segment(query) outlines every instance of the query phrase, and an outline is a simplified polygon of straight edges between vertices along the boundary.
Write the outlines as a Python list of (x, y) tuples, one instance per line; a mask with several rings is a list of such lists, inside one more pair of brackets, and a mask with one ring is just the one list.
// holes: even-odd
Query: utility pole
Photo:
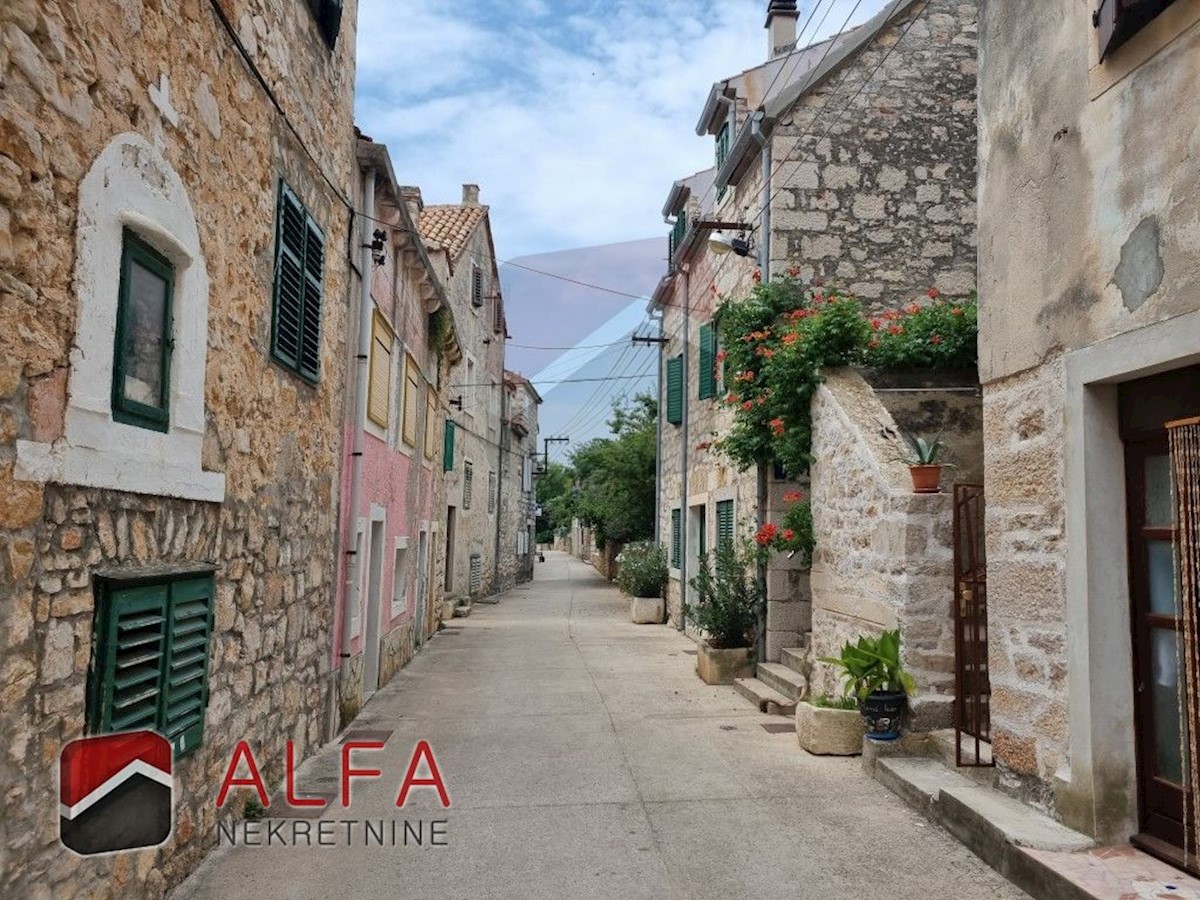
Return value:
[(662, 439), (663, 435), (662, 422), (663, 413), (662, 376), (664, 349), (668, 342), (663, 333), (663, 319), (661, 309), (657, 317), (659, 336), (646, 336), (632, 335), (631, 340), (633, 345), (658, 346), (659, 356), (657, 373), (659, 382), (658, 397), (659, 410), (656, 419), (656, 454), (654, 532), (654, 540), (656, 545), (662, 542), (661, 527), (662, 463)]
[(544, 443), (544, 455), (543, 472), (548, 474), (548, 448), (551, 443), (570, 443), (570, 437), (548, 437), (543, 439)]
[(688, 595), (688, 555), (689, 551), (688, 530), (690, 509), (688, 504), (689, 396), (689, 342), (690, 320), (690, 263), (685, 263), (681, 266), (683, 277), (682, 373), (680, 442), (681, 504), (680, 518), (681, 538), (680, 581), (680, 613), (677, 627), (680, 632), (686, 631), (686, 614)]

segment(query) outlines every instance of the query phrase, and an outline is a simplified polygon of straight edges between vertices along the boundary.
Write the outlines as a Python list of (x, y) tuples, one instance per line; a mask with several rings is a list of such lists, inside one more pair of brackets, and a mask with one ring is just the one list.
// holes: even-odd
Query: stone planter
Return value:
[(631, 621), (635, 624), (661, 624), (664, 618), (665, 608), (664, 600), (660, 597), (650, 598), (633, 597), (631, 601)]
[(708, 685), (731, 685), (735, 679), (753, 677), (752, 648), (720, 649), (711, 648), (706, 642), (700, 642), (697, 654), (697, 674)]
[(856, 708), (847, 710), (815, 706), (802, 701), (797, 703), (795, 715), (796, 731), (800, 746), (810, 753), (817, 755), (830, 755), (849, 756), (861, 754), (865, 727), (864, 719)]

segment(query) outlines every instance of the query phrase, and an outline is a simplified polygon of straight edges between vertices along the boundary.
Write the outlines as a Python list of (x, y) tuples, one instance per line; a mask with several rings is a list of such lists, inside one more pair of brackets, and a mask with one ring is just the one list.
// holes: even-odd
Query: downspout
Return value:
[(366, 173), (363, 180), (362, 213), (363, 227), (361, 254), (361, 289), (355, 386), (355, 415), (353, 423), (353, 433), (347, 543), (344, 550), (347, 560), (341, 634), (341, 684), (344, 689), (349, 675), (352, 639), (350, 605), (361, 603), (357, 588), (360, 584), (361, 560), (357, 551), (357, 521), (362, 489), (362, 467), (367, 410), (367, 391), (372, 318), (371, 279), (373, 268), (371, 245), (366, 241), (367, 230), (375, 215), (375, 190), (376, 170), (372, 167)]
[(682, 329), (681, 404), (680, 448), (681, 496), (680, 524), (681, 532), (680, 587), (680, 614), (677, 629), (682, 632), (686, 629), (687, 590), (688, 586), (688, 448), (689, 444), (688, 427), (689, 418), (688, 411), (689, 390), (688, 367), (690, 316), (690, 263), (685, 263), (681, 266), (683, 277), (683, 325)]
[(666, 407), (663, 388), (664, 340), (663, 313), (660, 309), (657, 317), (658, 325), (658, 337), (659, 409), (659, 414), (656, 419), (656, 484), (654, 530), (654, 539), (657, 546), (662, 544), (661, 523), (662, 518), (661, 513), (663, 462), (662, 458), (663, 422)]
[[(762, 170), (762, 188), (759, 232), (759, 255), (758, 260), (761, 277), (764, 283), (769, 283), (771, 276), (770, 267), (772, 235), (771, 231), (772, 161), (771, 143), (762, 131), (762, 120), (759, 116), (753, 123), (753, 133), (761, 148)], [(760, 606), (757, 648), (757, 660), (761, 663), (767, 661), (766, 635), (768, 621), (767, 578), (767, 561), (760, 557), (756, 572), (759, 592), (763, 600)], [(768, 501), (768, 472), (766, 463), (760, 462), (757, 467), (757, 526), (760, 530), (766, 522)]]
[(494, 547), (494, 560), (493, 591), (499, 594), (499, 560), (501, 549), (501, 523), (504, 517), (504, 512), (502, 504), (504, 478), (505, 444), (509, 443), (507, 423), (508, 415), (508, 391), (503, 376), (499, 385), (500, 393), (500, 426), (497, 443), (498, 453)]

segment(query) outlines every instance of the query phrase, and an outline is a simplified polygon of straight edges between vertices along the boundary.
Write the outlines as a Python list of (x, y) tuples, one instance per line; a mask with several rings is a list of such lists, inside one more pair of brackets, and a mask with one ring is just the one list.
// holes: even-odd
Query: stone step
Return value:
[(1063, 876), (1063, 862), (1094, 847), (1092, 839), (1059, 823), (1030, 806), (994, 788), (975, 783), (932, 757), (885, 756), (876, 758), (870, 768), (875, 777), (913, 807), (942, 826), (977, 855), (1033, 897), (1049, 900), (1085, 900), (1094, 896)]
[(804, 646), (794, 648), (784, 648), (781, 652), (781, 656), (780, 663), (798, 673), (803, 673), (806, 664), (807, 656), (807, 650)]
[(470, 616), (472, 609), (472, 604), (469, 602), (462, 602), (455, 606), (453, 610), (453, 618), (464, 618)]
[(775, 690), (756, 678), (735, 679), (734, 686), (738, 693), (750, 700), (761, 712), (780, 715), (794, 715), (796, 701)]
[[(992, 759), (990, 743), (980, 742), (979, 761), (983, 764), (976, 766), (970, 765), (958, 766), (955, 743), (957, 738), (954, 729), (942, 729), (929, 733), (928, 750), (930, 755), (951, 770), (978, 784), (990, 787), (995, 786), (996, 778), (996, 769), (991, 765)], [(965, 763), (975, 762), (975, 740), (972, 736), (964, 734), (962, 738), (962, 758)]]
[(807, 678), (790, 668), (780, 663), (759, 663), (756, 668), (756, 674), (759, 680), (780, 693), (788, 697), (794, 702), (807, 696), (808, 689)]

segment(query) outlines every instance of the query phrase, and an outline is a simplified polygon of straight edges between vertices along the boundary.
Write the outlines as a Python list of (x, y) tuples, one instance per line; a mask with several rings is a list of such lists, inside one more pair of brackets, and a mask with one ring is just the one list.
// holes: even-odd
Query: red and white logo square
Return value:
[(163, 843), (170, 835), (173, 819), (172, 747), (169, 741), (155, 732), (140, 731), (78, 739), (63, 747), (60, 759), (60, 840), (68, 848), (81, 855), (94, 855), (154, 846)]

